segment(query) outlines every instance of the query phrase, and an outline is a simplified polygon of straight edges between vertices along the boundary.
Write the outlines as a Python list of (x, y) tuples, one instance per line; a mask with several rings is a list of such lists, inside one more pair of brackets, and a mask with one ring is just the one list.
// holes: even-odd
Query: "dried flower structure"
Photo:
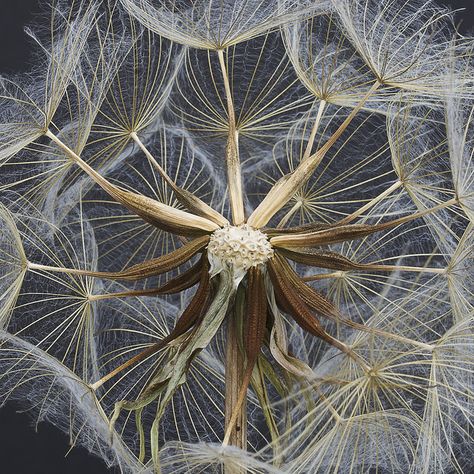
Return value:
[(72, 445), (79, 442), (125, 473), (160, 472), (292, 473), (397, 472), (468, 472), (473, 456), (472, 424), (474, 404), (474, 143), (473, 126), (474, 96), (473, 39), (458, 35), (451, 23), (451, 14), (429, 2), (414, 0), (230, 0), (127, 0), (100, 2), (57, 1), (53, 4), (49, 31), (35, 33), (47, 72), (0, 81), (0, 221), (0, 359), (1, 400), (20, 399), (42, 418), (70, 433)]

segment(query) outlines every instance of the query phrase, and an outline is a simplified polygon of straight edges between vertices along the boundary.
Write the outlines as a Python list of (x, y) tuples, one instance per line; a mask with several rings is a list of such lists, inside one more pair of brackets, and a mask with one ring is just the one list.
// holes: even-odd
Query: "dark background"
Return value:
[[(100, 474), (111, 473), (100, 460), (89, 454), (86, 450), (76, 447), (65, 457), (69, 449), (67, 437), (49, 424), (40, 423), (36, 433), (31, 418), (27, 413), (19, 413), (20, 407), (13, 404), (8, 404), (0, 410), (0, 455), (2, 459), (2, 468), (0, 474)], [(42, 8), (38, 0), (0, 0), (0, 74), (20, 72), (27, 70), (32, 60), (33, 44), (24, 32), (24, 27), (42, 17)], [(438, 0), (439, 4), (465, 9), (457, 14), (460, 32), (464, 34), (474, 33), (474, 0)]]

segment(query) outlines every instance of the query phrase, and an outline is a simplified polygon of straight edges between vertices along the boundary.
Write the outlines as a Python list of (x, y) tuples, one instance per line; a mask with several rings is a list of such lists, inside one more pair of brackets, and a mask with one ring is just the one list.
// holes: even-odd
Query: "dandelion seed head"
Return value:
[(460, 37), (451, 23), (452, 13), (420, 0), (126, 0), (99, 2), (53, 0), (51, 28), (30, 32), (46, 59), (26, 77), (0, 78), (0, 402), (22, 398), (25, 406), (71, 435), (71, 444), (80, 443), (126, 473), (256, 473), (461, 472), (472, 454), (473, 373), (473, 277), (474, 219), (472, 38)]

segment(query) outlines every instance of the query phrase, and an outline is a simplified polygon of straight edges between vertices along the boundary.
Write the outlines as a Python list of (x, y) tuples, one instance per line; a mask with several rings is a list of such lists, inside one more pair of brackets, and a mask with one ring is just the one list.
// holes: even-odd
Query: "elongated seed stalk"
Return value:
[(238, 131), (236, 127), (236, 122), (234, 104), (223, 50), (218, 50), (217, 52), (222, 73), (227, 103), (229, 127), (226, 151), (227, 174), (228, 180), (229, 198), (232, 214), (233, 224), (238, 225), (243, 223), (245, 219), (242, 185), (241, 170), (241, 166), (239, 157), (238, 142)]
[(78, 155), (55, 135), (49, 130), (44, 134), (63, 150), (66, 155), (70, 158), (100, 186), (118, 202), (119, 202), (148, 221), (166, 230), (172, 230), (179, 235), (199, 231), (211, 232), (215, 230), (219, 227), (216, 223), (204, 217), (199, 216), (177, 209), (145, 196), (125, 191), (116, 187), (90, 166)]
[[(367, 270), (379, 272), (396, 272), (394, 271), (403, 272), (426, 273), (437, 274), (446, 274), (447, 270), (444, 268), (420, 267), (410, 266), (390, 265), (368, 264)], [(344, 276), (344, 271), (335, 271), (337, 272), (314, 274), (316, 275), (308, 275), (301, 278), (304, 281), (315, 281), (325, 279), (336, 278), (340, 278)]]
[(366, 226), (362, 224), (358, 227), (355, 225), (343, 225), (328, 229), (312, 232), (302, 232), (302, 233), (277, 236), (270, 239), (270, 243), (276, 247), (308, 247), (326, 245), (341, 242), (347, 240), (355, 240), (360, 239), (377, 232), (390, 229), (402, 224), (407, 223), (445, 208), (458, 204), (458, 200), (455, 197), (445, 202), (424, 210), (393, 220), (384, 223)]
[(277, 228), (284, 228), (286, 225), (297, 211), (303, 206), (303, 202), (302, 200), (298, 200), (292, 207), (283, 217), (280, 221), (277, 226)]
[(320, 123), (327, 103), (325, 100), (321, 100), (319, 104), (317, 115), (314, 123), (312, 127), (306, 148), (303, 156), (303, 160), (310, 156), (314, 143), (315, 138), (317, 133), (319, 129)]
[(346, 217), (339, 222), (341, 224), (347, 224), (353, 221), (359, 217), (378, 203), (398, 189), (402, 186), (402, 181), (398, 180), (384, 191), (375, 197), (370, 201), (351, 214)]
[(130, 136), (143, 152), (152, 165), (160, 174), (165, 181), (174, 192), (178, 200), (189, 210), (200, 216), (210, 220), (221, 226), (228, 225), (229, 223), (227, 219), (193, 194), (178, 186), (171, 178), (146, 147), (135, 132), (131, 132)]

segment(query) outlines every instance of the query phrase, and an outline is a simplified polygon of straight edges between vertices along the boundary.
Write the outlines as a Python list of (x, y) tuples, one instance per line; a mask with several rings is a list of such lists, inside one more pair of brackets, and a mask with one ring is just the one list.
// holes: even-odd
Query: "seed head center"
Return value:
[(210, 257), (215, 258), (237, 269), (247, 270), (252, 267), (264, 264), (272, 257), (274, 252), (266, 235), (246, 224), (238, 226), (226, 226), (215, 231), (211, 236), (208, 246), (208, 252)]

